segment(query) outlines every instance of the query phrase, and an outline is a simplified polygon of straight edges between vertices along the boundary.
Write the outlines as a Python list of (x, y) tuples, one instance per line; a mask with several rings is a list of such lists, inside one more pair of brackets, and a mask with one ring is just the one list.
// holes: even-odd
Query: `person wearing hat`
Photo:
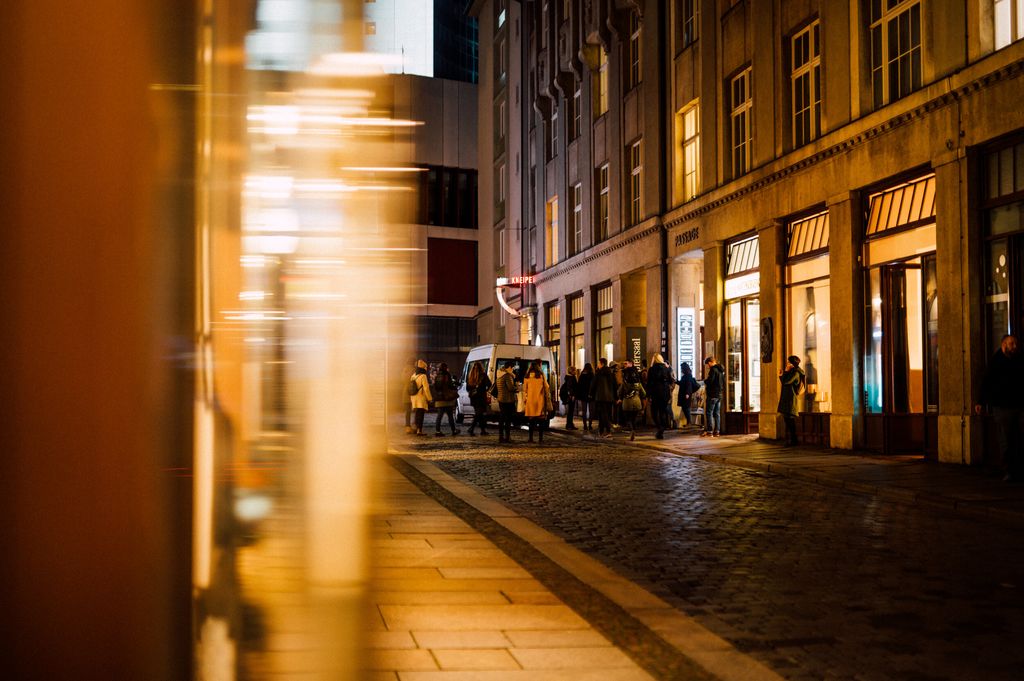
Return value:
[(423, 430), (424, 416), (426, 411), (429, 407), (429, 403), (434, 400), (430, 391), (429, 380), (427, 374), (428, 365), (423, 359), (417, 361), (416, 368), (409, 382), (414, 384), (417, 389), (416, 393), (410, 395), (410, 403), (415, 415), (415, 435), (424, 435)]
[(787, 359), (786, 367), (778, 371), (781, 384), (779, 401), (777, 411), (783, 416), (786, 432), (786, 446), (794, 446), (798, 444), (796, 430), (796, 419), (798, 412), (798, 402), (797, 397), (804, 387), (804, 373), (800, 368), (801, 359), (797, 356), (791, 355)]

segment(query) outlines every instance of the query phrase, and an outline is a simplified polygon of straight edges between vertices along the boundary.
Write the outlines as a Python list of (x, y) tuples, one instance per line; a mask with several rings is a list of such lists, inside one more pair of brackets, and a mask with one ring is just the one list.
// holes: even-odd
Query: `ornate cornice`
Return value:
[(796, 173), (859, 147), (891, 131), (904, 126), (933, 112), (999, 82), (1020, 76), (1024, 71), (1024, 60), (1017, 60), (960, 86), (934, 97), (911, 109), (888, 119), (806, 157), (768, 174), (733, 191), (725, 194), (696, 208), (666, 220), (665, 225), (669, 229), (705, 215), (724, 205), (769, 186)]
[(606, 241), (591, 249), (598, 249), (590, 252), (585, 251), (553, 267), (535, 274), (535, 283), (540, 284), (586, 266), (602, 258), (631, 244), (660, 233), (662, 226), (659, 221), (655, 220), (652, 224), (645, 227), (641, 226), (634, 233), (629, 233), (621, 239), (610, 243)]

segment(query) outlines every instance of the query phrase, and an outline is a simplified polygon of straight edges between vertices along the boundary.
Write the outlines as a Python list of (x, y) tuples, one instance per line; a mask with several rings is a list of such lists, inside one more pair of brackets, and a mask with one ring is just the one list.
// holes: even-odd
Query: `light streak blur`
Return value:
[[(389, 117), (381, 75), (394, 59), (360, 51), (362, 0), (260, 0), (254, 16), (223, 0), (206, 0), (200, 55), (197, 226), (198, 317), (196, 322), (197, 372), (195, 450), (194, 607), (199, 679), (272, 678), (361, 679), (363, 601), (367, 591), (368, 525), (374, 464), (384, 448), (385, 389), (389, 363), (408, 354), (390, 331), (408, 324), (410, 232), (398, 227), (414, 196), (409, 178), (417, 171), (393, 156), (394, 142), (422, 123)], [(257, 640), (241, 638), (247, 616), (260, 619)], [(294, 655), (280, 654), (298, 639), (303, 650), (299, 669)]]

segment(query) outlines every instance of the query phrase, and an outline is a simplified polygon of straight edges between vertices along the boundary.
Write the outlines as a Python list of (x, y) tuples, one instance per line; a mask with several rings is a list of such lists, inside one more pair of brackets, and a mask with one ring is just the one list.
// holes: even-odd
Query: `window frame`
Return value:
[[(792, 35), (789, 41), (790, 73), (790, 94), (791, 130), (793, 148), (798, 148), (820, 137), (821, 133), (821, 44), (819, 19), (815, 19)], [(805, 41), (807, 58), (800, 63), (802, 56), (798, 54), (800, 41)], [(805, 101), (798, 102), (798, 91), (806, 94)], [(805, 138), (803, 130), (803, 116), (806, 116), (807, 130)], [(797, 88), (800, 82), (804, 83), (803, 88)]]
[(599, 46), (598, 49), (598, 63), (593, 75), (594, 97), (594, 119), (596, 120), (607, 113), (609, 109), (609, 91), (608, 55), (604, 48)]
[[(1024, 0), (993, 0), (993, 31), (994, 49), (998, 51), (1010, 45), (1024, 37)], [(1001, 41), (1000, 30), (1002, 26), (1000, 19), (1001, 4), (1007, 11), (1007, 15), (1004, 19), (1010, 23), (1006, 26), (1006, 42)]]
[(559, 230), (558, 207), (559, 199), (557, 193), (545, 202), (545, 251), (544, 258), (545, 268), (549, 268), (559, 263)]
[(596, 213), (594, 242), (598, 243), (610, 237), (610, 168), (608, 163), (605, 163), (595, 170), (596, 178)]
[[(896, 0), (896, 4), (888, 8), (883, 5), (894, 0), (870, 0), (868, 16), (868, 38), (870, 62), (870, 77), (873, 107), (877, 109), (904, 97), (923, 87), (923, 47), (925, 43), (923, 9), (922, 0)], [(908, 16), (908, 31), (912, 41), (914, 31), (913, 16), (916, 11), (916, 21), (917, 43), (894, 57), (891, 42), (894, 25), (898, 37), (899, 29), (898, 21)], [(909, 88), (904, 90), (897, 82), (897, 89), (893, 89), (892, 72), (895, 64), (898, 76), (899, 63), (905, 56), (909, 61)]]
[(628, 60), (627, 65), (627, 74), (628, 78), (627, 89), (631, 90), (637, 87), (642, 81), (641, 29), (642, 27), (639, 14), (635, 9), (629, 15), (630, 30), (629, 35), (627, 55)]
[(642, 177), (643, 167), (642, 138), (639, 138), (629, 146), (628, 156), (630, 172), (628, 183), (629, 212), (631, 225), (638, 225), (642, 220)]
[(583, 192), (582, 183), (577, 183), (571, 187), (573, 203), (573, 219), (572, 224), (573, 228), (572, 237), (569, 241), (569, 251), (568, 255), (574, 255), (582, 250), (583, 230), (583, 213), (582, 215)]
[[(749, 64), (729, 79), (729, 131), (730, 141), (729, 148), (732, 177), (736, 178), (748, 172), (751, 168), (753, 140), (753, 125), (752, 68)], [(744, 98), (737, 102), (737, 86), (742, 83)], [(741, 128), (742, 134), (737, 133)]]
[[(682, 137), (681, 146), (683, 167), (682, 174), (683, 203), (692, 200), (700, 193), (700, 106), (699, 99), (695, 99), (684, 107), (680, 112), (682, 127)], [(693, 134), (688, 136), (687, 117), (693, 115)], [(692, 166), (688, 159), (688, 152), (692, 148), (693, 161)], [(692, 189), (690, 181), (692, 177)]]

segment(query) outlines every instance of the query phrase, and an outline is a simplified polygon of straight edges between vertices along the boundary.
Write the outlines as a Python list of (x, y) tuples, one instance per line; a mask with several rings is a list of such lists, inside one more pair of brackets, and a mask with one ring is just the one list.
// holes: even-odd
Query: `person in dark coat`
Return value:
[(443, 435), (441, 428), (443, 419), (446, 415), (452, 435), (457, 435), (461, 432), (456, 428), (454, 413), (458, 397), (458, 393), (447, 364), (442, 362), (435, 376), (431, 392), (434, 398), (434, 404), (436, 409), (435, 436), (439, 437)]
[(471, 404), (474, 409), (473, 421), (468, 431), (469, 435), (474, 436), (476, 429), (479, 425), (480, 435), (487, 435), (486, 424), (486, 418), (489, 408), (489, 391), (492, 384), (480, 362), (474, 362), (467, 377), (467, 390)]
[(619, 388), (618, 396), (624, 423), (630, 430), (630, 441), (635, 440), (636, 423), (639, 413), (643, 411), (646, 392), (640, 381), (639, 371), (632, 367), (627, 367), (623, 372), (623, 381)]
[(600, 437), (611, 437), (611, 425), (612, 407), (616, 399), (617, 385), (615, 378), (605, 358), (599, 358), (598, 363), (598, 368), (591, 388), (590, 399), (596, 406), (599, 424), (598, 433)]
[(507, 361), (495, 379), (495, 385), (500, 414), (499, 429), (499, 442), (510, 443), (512, 426), (516, 414), (518, 386), (515, 379), (515, 369), (516, 365), (514, 361)]
[(719, 437), (721, 429), (721, 399), (725, 384), (725, 372), (721, 365), (717, 363), (714, 357), (707, 357), (705, 361), (705, 396), (706, 400), (705, 411), (705, 430), (701, 433), (701, 437)]
[(779, 370), (780, 388), (780, 395), (777, 410), (784, 418), (786, 433), (786, 445), (793, 446), (798, 444), (796, 429), (796, 420), (798, 413), (798, 402), (797, 398), (805, 383), (805, 376), (799, 365), (801, 361), (798, 356), (793, 355), (788, 357), (786, 367)]
[(592, 366), (588, 361), (585, 365), (577, 380), (576, 397), (581, 403), (581, 408), (584, 431), (591, 431), (595, 408), (594, 404), (591, 397), (591, 390), (595, 374)]
[(699, 389), (699, 385), (692, 375), (692, 370), (687, 362), (683, 362), (681, 365), (680, 377), (677, 382), (679, 389), (677, 396), (677, 404), (681, 409), (681, 414), (685, 421), (685, 425), (689, 426), (692, 424), (691, 409), (691, 400), (693, 396)]
[(1018, 352), (1018, 343), (1015, 336), (1008, 334), (1002, 338), (1000, 348), (989, 361), (982, 383), (980, 404), (975, 405), (975, 412), (980, 415), (983, 410), (983, 405), (987, 406), (996, 427), (997, 445), (1005, 471), (1004, 481), (1013, 482), (1024, 480), (1024, 436), (1024, 423), (1024, 360)]
[(576, 393), (577, 387), (576, 368), (571, 366), (567, 370), (560, 391), (560, 399), (566, 410), (566, 430), (576, 430), (574, 423), (575, 410), (576, 406)]
[(655, 437), (659, 439), (664, 439), (664, 430), (668, 427), (671, 420), (670, 406), (672, 389), (674, 382), (671, 371), (659, 353), (653, 356), (648, 372), (647, 392), (651, 401), (652, 418), (657, 429)]

